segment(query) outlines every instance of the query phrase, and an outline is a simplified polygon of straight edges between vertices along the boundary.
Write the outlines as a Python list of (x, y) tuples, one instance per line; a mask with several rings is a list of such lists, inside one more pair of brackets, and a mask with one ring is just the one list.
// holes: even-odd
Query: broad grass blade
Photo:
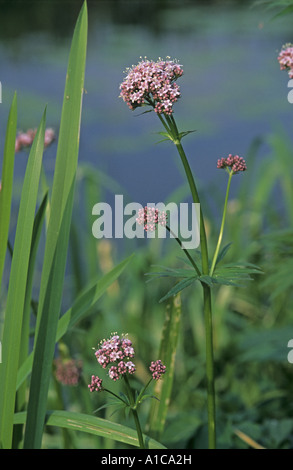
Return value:
[(166, 316), (162, 334), (159, 356), (158, 356), (166, 366), (166, 372), (162, 379), (157, 381), (154, 390), (154, 396), (159, 400), (153, 400), (150, 412), (147, 429), (156, 439), (160, 439), (164, 429), (171, 396), (174, 374), (175, 358), (181, 321), (181, 299), (180, 294), (178, 294), (167, 307), (166, 312)]
[(1, 181), (0, 202), (0, 290), (5, 260), (9, 230), (11, 207), (13, 184), (14, 160), (15, 152), (16, 128), (17, 126), (17, 96), (15, 92), (13, 99), (8, 119), (7, 126), (3, 160)]
[(79, 145), (81, 112), (84, 87), (84, 81), (87, 39), (87, 7), (85, 1), (75, 27), (69, 58), (66, 79), (59, 135), (52, 192), (50, 212), (41, 281), (38, 313), (37, 320), (37, 336), (34, 349), (34, 355), (24, 443), (24, 448), (40, 448), (45, 420), (47, 400), (58, 321), (60, 313), (67, 256), (73, 204)]
[(7, 448), (11, 448), (15, 401), (17, 373), (18, 369), (22, 329), (23, 315), (26, 291), (28, 271), (35, 212), (43, 153), (46, 113), (45, 111), (32, 146), (29, 157), (23, 185), (20, 204), (15, 239), (14, 248), (6, 306), (3, 336), (3, 360), (0, 371), (0, 447)]
[[(67, 411), (55, 410), (53, 411), (47, 411), (45, 418), (46, 418), (46, 426), (55, 426), (103, 437), (109, 438), (119, 442), (137, 447), (139, 446), (136, 430), (123, 425), (89, 415)], [(166, 449), (163, 445), (148, 436), (144, 436), (144, 441), (149, 449)], [(16, 424), (20, 424), (25, 422), (26, 416), (25, 412), (15, 413), (14, 422)]]

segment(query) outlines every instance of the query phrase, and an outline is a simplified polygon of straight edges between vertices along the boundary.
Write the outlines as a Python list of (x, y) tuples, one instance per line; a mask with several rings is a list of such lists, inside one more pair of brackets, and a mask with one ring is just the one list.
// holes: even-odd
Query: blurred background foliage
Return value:
[[(79, 387), (51, 386), (49, 406), (91, 413), (104, 403), (104, 394), (90, 395), (87, 389), (90, 375), (98, 372), (92, 348), (113, 331), (128, 332), (136, 347), (137, 380), (145, 381), (147, 363), (157, 358), (167, 306), (157, 302), (171, 287), (170, 280), (147, 283), (145, 274), (157, 264), (173, 267), (180, 266), (180, 250), (173, 240), (94, 240), (91, 229), (94, 219), (90, 211), (97, 201), (112, 201), (115, 194), (123, 194), (126, 202), (132, 200), (143, 202), (150, 198), (178, 202), (186, 200), (188, 192), (170, 144), (155, 145), (158, 128), (154, 119), (147, 116), (135, 119), (117, 99), (119, 82), (123, 79), (122, 70), (142, 55), (174, 55), (187, 66), (181, 86), (183, 97), (178, 106), (178, 120), (183, 129), (198, 127), (198, 132), (186, 139), (186, 149), (198, 181), (205, 212), (210, 247), (215, 246), (224, 198), (225, 174), (214, 170), (216, 159), (228, 153), (239, 153), (247, 159), (248, 172), (233, 178), (224, 242), (232, 242), (226, 261), (245, 260), (259, 265), (264, 272), (245, 288), (222, 286), (214, 290), (214, 321), (218, 435), (219, 446), (225, 448), (246, 448), (258, 446), (281, 449), (293, 447), (292, 393), (293, 365), (287, 362), (288, 341), (293, 338), (293, 236), (293, 181), (292, 108), (286, 100), (287, 76), (279, 68), (276, 58), (282, 43), (292, 40), (292, 17), (286, 16), (272, 21), (272, 16), (291, 2), (258, 2), (260, 6), (252, 8), (255, 2), (231, 1), (187, 1), (163, 0), (99, 2), (88, 0), (90, 32), (83, 125), (74, 217), (64, 299), (64, 310), (93, 276), (107, 272), (126, 255), (135, 252), (131, 265), (109, 289), (92, 313), (64, 338), (64, 349), (67, 355), (83, 361), (83, 382)], [(48, 116), (54, 126), (62, 91), (64, 51), (81, 3), (77, 1), (2, 1), (1, 5), (0, 49), (3, 102), (0, 109), (2, 127), (14, 87), (20, 90), (20, 128), (33, 127), (44, 100), (49, 101)], [(206, 444), (205, 342), (201, 292), (198, 285), (182, 292), (182, 311), (173, 387), (166, 428), (161, 439), (170, 448), (203, 448)], [(50, 427), (46, 435), (45, 447), (70, 446), (112, 448), (115, 444), (109, 440), (69, 435)], [(123, 417), (107, 408), (98, 414), (120, 422)], [(45, 168), (49, 179), (54, 145), (46, 153)], [(25, 154), (19, 156), (16, 174), (21, 184)], [(143, 421), (147, 420), (150, 405), (147, 401), (142, 407)], [(17, 215), (18, 188), (14, 197)], [(276, 11), (265, 8), (274, 3)], [(35, 294), (39, 288), (36, 275)]]

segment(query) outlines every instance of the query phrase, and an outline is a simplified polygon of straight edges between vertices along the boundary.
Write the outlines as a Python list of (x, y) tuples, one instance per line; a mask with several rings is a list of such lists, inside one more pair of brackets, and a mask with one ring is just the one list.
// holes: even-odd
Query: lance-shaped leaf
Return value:
[(31, 244), (37, 198), (43, 153), (46, 113), (45, 111), (36, 135), (30, 152), (23, 185), (20, 204), (15, 239), (14, 248), (6, 306), (3, 336), (3, 360), (0, 371), (0, 447), (7, 448), (11, 447), (13, 423), (13, 416), (15, 404), (17, 370), (18, 370), (22, 328), (23, 316), (25, 301)]
[(181, 322), (181, 299), (179, 294), (167, 304), (166, 315), (162, 333), (160, 349), (158, 356), (166, 367), (166, 372), (163, 377), (163, 378), (157, 381), (154, 388), (154, 395), (158, 400), (152, 401), (147, 429), (155, 438), (160, 439), (161, 436), (164, 430), (167, 414), (169, 408), (174, 376), (175, 360), (178, 340)]
[[(46, 426), (56, 426), (103, 437), (137, 447), (139, 446), (136, 430), (123, 425), (111, 422), (107, 420), (84, 414), (60, 410), (55, 410), (53, 411), (47, 411), (45, 416)], [(166, 449), (163, 445), (148, 436), (144, 435), (144, 441), (148, 449)], [(14, 422), (16, 424), (24, 423), (26, 419), (26, 412), (15, 413)]]
[(4, 266), (9, 230), (11, 207), (13, 184), (14, 160), (15, 152), (16, 126), (17, 126), (17, 97), (15, 93), (14, 95), (8, 119), (7, 126), (3, 160), (1, 180), (0, 201), (0, 289), (1, 287), (1, 283)]
[(34, 359), (32, 373), (24, 444), (24, 448), (41, 448), (42, 436), (45, 419), (48, 392), (58, 320), (60, 312), (67, 255), (78, 157), (82, 100), (84, 88), (84, 80), (87, 38), (87, 10), (86, 3), (84, 3), (77, 21), (72, 41), (67, 71), (59, 135), (52, 192), (50, 212), (41, 281), (38, 313), (37, 320), (37, 336), (34, 348)]

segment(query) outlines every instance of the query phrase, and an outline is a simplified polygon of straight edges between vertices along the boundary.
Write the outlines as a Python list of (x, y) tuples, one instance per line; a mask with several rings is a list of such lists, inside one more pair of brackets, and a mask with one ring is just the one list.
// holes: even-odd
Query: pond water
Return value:
[[(123, 80), (125, 68), (138, 62), (141, 55), (152, 59), (169, 56), (177, 59), (184, 69), (184, 76), (178, 81), (183, 96), (175, 106), (175, 117), (181, 130), (197, 130), (183, 141), (191, 166), (202, 185), (208, 187), (226, 184), (226, 178), (216, 170), (216, 159), (231, 153), (245, 157), (254, 138), (271, 133), (280, 124), (290, 133), (292, 126), (293, 107), (287, 101), (288, 74), (280, 71), (276, 58), (281, 45), (292, 40), (293, 30), (290, 17), (271, 21), (269, 13), (246, 6), (242, 8), (228, 6), (199, 6), (191, 2), (89, 2), (89, 35), (80, 149), (80, 163), (89, 163), (118, 182), (122, 191), (133, 201), (144, 203), (164, 200), (176, 188), (184, 182), (181, 166), (173, 146), (169, 143), (156, 144), (160, 138), (161, 124), (153, 112), (139, 117), (130, 111), (119, 97), (119, 83)], [(14, 90), (18, 92), (18, 128), (23, 130), (37, 126), (44, 108), (47, 103), (47, 123), (58, 131), (69, 47), (75, 21), (82, 2), (39, 2), (32, 7), (33, 2), (15, 2), (13, 12), (2, 6), (0, 41), (0, 80), (2, 84), (2, 103), (0, 107), (0, 141), (3, 146), (6, 122)], [(46, 151), (44, 162), (49, 173), (53, 167), (56, 143)], [(22, 176), (25, 167), (26, 153), (19, 153), (16, 160), (16, 176)], [(265, 158), (267, 149), (260, 150), (259, 158)], [(51, 10), (49, 3), (56, 5)]]

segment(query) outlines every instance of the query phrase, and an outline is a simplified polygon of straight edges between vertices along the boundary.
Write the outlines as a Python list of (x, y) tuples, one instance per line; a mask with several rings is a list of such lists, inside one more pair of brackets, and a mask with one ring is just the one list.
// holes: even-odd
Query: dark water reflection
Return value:
[[(140, 56), (151, 58), (170, 56), (178, 59), (183, 66), (185, 74), (180, 81), (182, 98), (176, 105), (176, 118), (181, 130), (197, 129), (196, 133), (186, 138), (185, 145), (192, 167), (202, 184), (207, 187), (225, 184), (225, 178), (216, 171), (216, 159), (229, 153), (237, 153), (245, 157), (253, 139), (271, 132), (277, 124), (289, 131), (292, 127), (292, 107), (287, 100), (287, 74), (280, 72), (276, 57), (282, 44), (292, 40), (292, 30), (289, 18), (271, 22), (267, 13), (246, 7), (223, 6), (223, 2), (216, 2), (216, 6), (206, 2), (204, 8), (195, 2), (155, 1), (129, 1), (108, 2), (89, 1), (89, 32), (87, 66), (80, 153), (80, 162), (89, 162), (116, 180), (131, 199), (142, 203), (163, 200), (184, 181), (174, 148), (169, 144), (155, 145), (159, 138), (156, 133), (161, 130), (159, 120), (152, 113), (137, 118), (118, 97), (124, 68), (138, 61)], [(8, 112), (14, 90), (18, 92), (19, 113), (18, 126), (22, 130), (37, 126), (44, 107), (48, 102), (47, 120), (49, 125), (58, 129), (70, 39), (82, 1), (46, 2), (21, 2), (1, 2), (0, 35), (0, 80), (4, 91), (0, 108), (0, 137), (3, 142)], [(56, 144), (46, 152), (45, 165), (48, 170), (53, 168)], [(18, 154), (16, 172), (20, 176), (24, 170), (26, 154)], [(259, 158), (265, 158), (267, 148), (263, 148)]]

